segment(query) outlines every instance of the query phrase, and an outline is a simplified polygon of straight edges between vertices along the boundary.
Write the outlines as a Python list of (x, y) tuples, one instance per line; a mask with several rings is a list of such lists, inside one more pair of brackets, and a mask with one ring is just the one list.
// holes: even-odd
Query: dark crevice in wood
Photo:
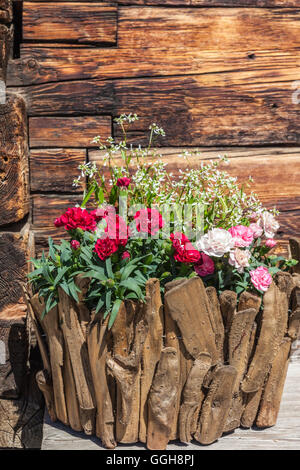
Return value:
[(13, 52), (13, 59), (20, 58), (20, 47), (22, 40), (22, 25), (23, 5), (23, 1), (17, 0), (18, 1), (13, 1), (13, 17), (14, 31)]
[(0, 226), (0, 233), (3, 232), (10, 232), (14, 233), (22, 231), (22, 230), (28, 222), (29, 220), (29, 214), (27, 214), (23, 219), (15, 223), (12, 223)]

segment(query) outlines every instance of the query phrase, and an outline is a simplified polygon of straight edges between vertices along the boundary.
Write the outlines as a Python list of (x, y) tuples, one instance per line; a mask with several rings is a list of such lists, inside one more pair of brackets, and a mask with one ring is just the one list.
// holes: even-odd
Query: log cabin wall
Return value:
[(121, 0), (113, 2), (89, 1), (32, 1), (17, 2), (18, 43), (16, 48), (18, 56), (9, 62), (7, 83), (10, 90), (23, 98), (27, 106), (30, 155), (30, 181), (32, 220), (38, 250), (45, 245), (49, 234), (58, 235), (52, 220), (70, 205), (80, 201), (79, 190), (72, 186), (72, 180), (78, 174), (77, 165), (84, 161), (100, 161), (99, 151), (91, 141), (96, 134), (105, 137), (119, 135), (112, 119), (122, 113), (136, 112), (141, 118), (130, 131), (130, 142), (142, 142), (150, 123), (157, 122), (166, 130), (166, 137), (159, 141), (166, 159), (175, 167), (184, 163), (177, 158), (181, 147), (200, 147), (204, 160), (224, 153), (231, 159), (230, 173), (246, 178), (250, 173), (255, 179), (254, 189), (268, 206), (276, 205), (281, 212), (281, 238), (298, 235), (300, 222), (300, 96), (298, 92), (300, 76), (300, 0)]

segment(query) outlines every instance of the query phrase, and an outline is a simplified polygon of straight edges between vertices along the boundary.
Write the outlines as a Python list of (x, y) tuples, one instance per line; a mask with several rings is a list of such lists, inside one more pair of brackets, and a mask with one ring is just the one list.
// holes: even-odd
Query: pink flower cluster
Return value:
[(190, 241), (184, 234), (180, 232), (172, 233), (170, 237), (174, 251), (174, 259), (179, 262), (186, 263), (193, 263), (195, 271), (199, 276), (204, 277), (214, 273), (215, 266), (213, 260), (209, 256), (204, 253), (200, 253), (193, 245)]

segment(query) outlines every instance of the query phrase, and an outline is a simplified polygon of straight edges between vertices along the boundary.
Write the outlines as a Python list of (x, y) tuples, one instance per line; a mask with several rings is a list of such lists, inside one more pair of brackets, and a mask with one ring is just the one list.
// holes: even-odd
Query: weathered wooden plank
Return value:
[(78, 165), (84, 163), (86, 159), (86, 150), (82, 149), (59, 149), (32, 149), (30, 153), (30, 185), (31, 191), (71, 192), (82, 192), (82, 187), (73, 187), (73, 180), (80, 174), (80, 170), (78, 170)]
[(157, 42), (162, 47), (172, 48), (189, 47), (198, 47), (201, 43), (201, 49), (225, 51), (240, 50), (248, 47), (248, 51), (274, 48), (276, 44), (278, 49), (290, 50), (291, 44), (295, 47), (299, 46), (298, 21), (298, 11), (292, 9), (279, 12), (275, 9), (219, 8), (201, 8), (197, 9), (181, 8), (147, 8), (129, 6), (131, 7), (120, 7), (118, 11), (118, 47), (133, 47), (157, 47)]
[(64, 80), (124, 78), (129, 78), (151, 76), (165, 76), (199, 74), (249, 70), (258, 72), (263, 70), (265, 74), (277, 71), (284, 68), (295, 75), (299, 67), (300, 55), (298, 50), (293, 49), (293, 45), (287, 50), (277, 50), (275, 44), (271, 50), (256, 48), (254, 54), (247, 46), (243, 49), (241, 43), (238, 50), (229, 49), (225, 52), (217, 50), (206, 50), (199, 41), (196, 47), (184, 46), (177, 48), (159, 47), (159, 36), (155, 47), (102, 48), (62, 47), (57, 55), (57, 48), (42, 44), (21, 44), (21, 57), (10, 61), (8, 65), (8, 85), (14, 86), (63, 81)]
[(101, 135), (105, 139), (111, 135), (111, 116), (85, 116), (73, 118), (72, 117), (64, 118), (41, 117), (29, 119), (29, 139), (31, 147), (94, 147), (98, 145), (91, 142), (96, 135)]
[(53, 83), (13, 89), (26, 98), (29, 115), (45, 115), (49, 116), (91, 114), (109, 114), (118, 115), (124, 112), (137, 112), (142, 118), (132, 126), (129, 136), (133, 142), (138, 140), (141, 144), (151, 121), (159, 122), (165, 129), (167, 136), (159, 140), (160, 144), (175, 146), (186, 145), (186, 128), (189, 128), (189, 145), (225, 145), (298, 143), (300, 138), (299, 106), (291, 102), (291, 91), (294, 80), (284, 68), (275, 75), (271, 73), (258, 78), (254, 72), (236, 72), (184, 77), (162, 78), (149, 78), (111, 81), (91, 80)]
[(117, 3), (121, 5), (138, 5), (159, 6), (157, 5), (166, 6), (185, 6), (189, 7), (192, 6), (199, 7), (197, 6), (226, 7), (251, 7), (255, 8), (260, 7), (260, 8), (269, 7), (283, 8), (290, 7), (299, 7), (300, 5), (299, 0), (116, 0)]
[(8, 95), (7, 103), (0, 106), (0, 147), (1, 151), (0, 170), (0, 196), (1, 202), (0, 225), (4, 225), (21, 220), (29, 212), (28, 177), (28, 155), (26, 114), (24, 101), (19, 97), (15, 95)]
[(117, 20), (117, 7), (112, 3), (76, 2), (55, 2), (39, 3), (23, 1), (23, 41), (36, 41), (59, 42), (98, 43), (112, 45), (116, 43)]

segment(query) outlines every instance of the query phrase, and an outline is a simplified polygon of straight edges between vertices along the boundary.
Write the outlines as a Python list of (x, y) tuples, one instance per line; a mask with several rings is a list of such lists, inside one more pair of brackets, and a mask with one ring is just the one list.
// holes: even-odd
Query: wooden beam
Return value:
[(72, 42), (83, 43), (99, 43), (113, 46), (116, 42), (117, 20), (117, 8), (115, 4), (111, 3), (75, 2), (70, 3), (66, 2), (41, 2), (39, 3), (23, 1), (23, 40), (28, 42), (32, 41), (61, 42), (67, 43)]
[(55, 149), (32, 149), (30, 153), (30, 187), (32, 191), (66, 192), (73, 192), (75, 193), (82, 192), (82, 187), (73, 187), (73, 180), (80, 174), (80, 170), (78, 170), (78, 165), (84, 163), (86, 159), (86, 149), (67, 149), (57, 148)]
[(57, 55), (57, 48), (50, 44), (21, 44), (21, 57), (10, 61), (8, 65), (8, 85), (17, 86), (72, 80), (91, 79), (132, 78), (158, 76), (170, 76), (240, 71), (252, 71), (261, 76), (262, 71), (266, 74), (274, 73), (283, 69), (288, 70), (290, 75), (296, 76), (300, 65), (300, 52), (291, 46), (288, 50), (277, 50), (275, 43), (270, 50), (256, 48), (253, 53), (246, 45), (239, 44), (239, 50), (229, 49), (225, 52), (221, 50), (208, 50), (199, 42), (196, 47), (187, 46), (176, 49), (159, 45), (159, 37), (154, 47), (94, 48), (71, 47), (61, 46)]
[(92, 139), (97, 135), (101, 135), (104, 140), (111, 135), (111, 116), (85, 116), (75, 118), (69, 117), (65, 118), (51, 117), (34, 117), (29, 119), (29, 140), (31, 148), (38, 147), (98, 147), (98, 144), (92, 143)]
[(4, 225), (21, 220), (29, 211), (28, 164), (27, 125), (25, 105), (24, 101), (16, 95), (9, 95), (6, 104), (0, 105), (0, 147), (1, 151), (0, 170), (0, 196), (1, 202), (0, 225)]
[(138, 6), (120, 7), (118, 11), (118, 48), (124, 48), (157, 47), (157, 46), (177, 49), (191, 47), (196, 48), (200, 46), (200, 50), (216, 50), (225, 52), (244, 49), (250, 51), (275, 49), (283, 49), (288, 50), (292, 47), (298, 47), (300, 42), (298, 31), (298, 10), (288, 9), (279, 12), (272, 9), (250, 8), (239, 8), (238, 4), (236, 8), (201, 8), (197, 9), (183, 8), (157, 8), (153, 6), (149, 8)]
[[(144, 136), (151, 122), (159, 122), (166, 130), (166, 137), (160, 140), (160, 145), (171, 146), (186, 145), (187, 129), (189, 133), (189, 145), (219, 146), (224, 145), (272, 145), (280, 143), (296, 143), (300, 142), (299, 106), (292, 103), (292, 88), (295, 76), (290, 76), (287, 70), (283, 69), (275, 74), (270, 73), (267, 79), (265, 73), (244, 72), (184, 76), (168, 78), (147, 78), (111, 81), (91, 80), (64, 82), (13, 88), (24, 97), (27, 103), (29, 115), (66, 116), (89, 114), (108, 114), (119, 115), (124, 112), (137, 112), (141, 118), (132, 127), (128, 135), (131, 142), (145, 143)], [(118, 135), (120, 129), (116, 128), (114, 132)]]

